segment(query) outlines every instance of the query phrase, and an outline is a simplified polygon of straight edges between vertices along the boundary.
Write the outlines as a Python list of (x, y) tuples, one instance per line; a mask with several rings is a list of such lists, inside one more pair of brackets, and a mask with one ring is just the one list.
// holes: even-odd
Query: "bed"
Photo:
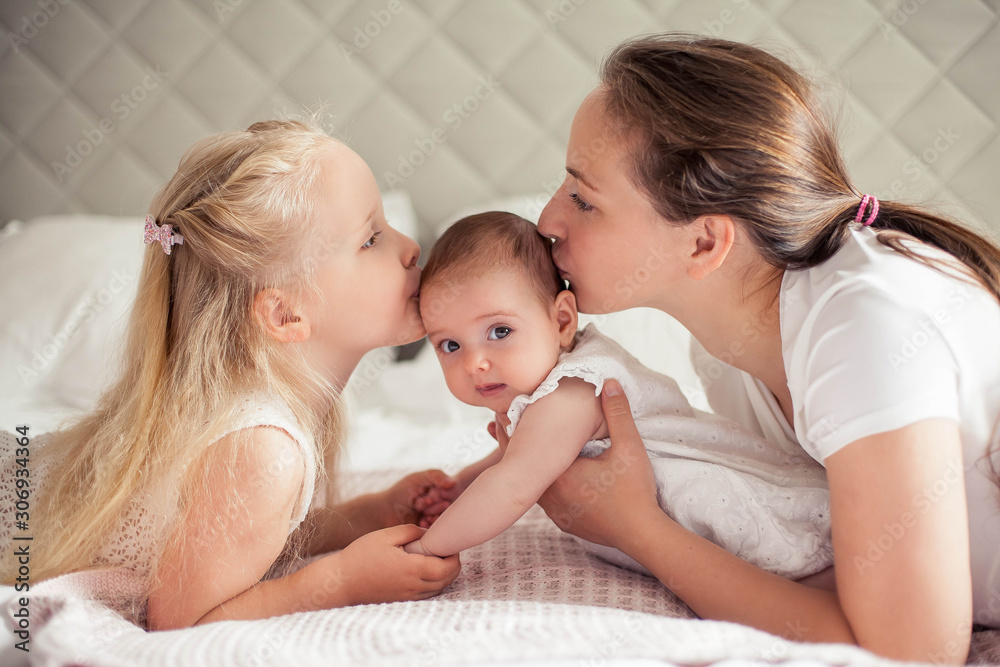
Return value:
[[(795, 663), (804, 665), (891, 664), (855, 647), (799, 643), (731, 623), (700, 620), (658, 581), (612, 566), (590, 555), (556, 527), (537, 506), (501, 536), (462, 554), (463, 573), (442, 595), (431, 600), (298, 613), (261, 621), (223, 622), (180, 631), (147, 633), (98, 600), (101, 581), (85, 574), (63, 583), (35, 584), (30, 609), (30, 653), (14, 648), (13, 588), (5, 586), (0, 594), (4, 616), (0, 664), (89, 665), (321, 665), (336, 664), (426, 665), (527, 663), (540, 665), (745, 664)], [(114, 354), (135, 289), (142, 252), (140, 219), (87, 216), (54, 216), (12, 223), (0, 231), (0, 368), (0, 430), (28, 424), (34, 436), (57, 427), (60, 419), (92, 406), (114, 369)], [(352, 418), (342, 481), (345, 496), (387, 486), (407, 472), (435, 467), (451, 473), (491, 451), (487, 412), (460, 404), (448, 392), (431, 349), (423, 345), (409, 360), (397, 360), (395, 350), (377, 350), (364, 357), (346, 392)], [(673, 376), (696, 407), (707, 408), (697, 377), (687, 362), (688, 334), (675, 321), (656, 311), (636, 310), (591, 320), (649, 366)], [(388, 218), (402, 231), (415, 234), (414, 214), (405, 193), (395, 191), (384, 198)], [(975, 632), (970, 662), (1000, 665), (1000, 631)], [(536, 218), (538, 196), (486, 203), (476, 209), (504, 208)]]

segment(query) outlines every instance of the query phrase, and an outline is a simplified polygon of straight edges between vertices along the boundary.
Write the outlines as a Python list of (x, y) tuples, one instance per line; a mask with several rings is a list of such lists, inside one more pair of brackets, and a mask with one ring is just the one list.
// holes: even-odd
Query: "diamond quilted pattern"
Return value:
[[(596, 65), (610, 47), (629, 35), (672, 29), (753, 41), (794, 60), (809, 74), (834, 84), (822, 96), (841, 112), (840, 139), (858, 187), (889, 197), (932, 198), (974, 222), (983, 220), (1000, 230), (1000, 201), (995, 184), (1000, 172), (1000, 83), (994, 67), (1000, 60), (1000, 0), (663, 0), (466, 0), (75, 0), (47, 16), (37, 0), (3, 0), (0, 7), (0, 221), (60, 211), (142, 214), (153, 191), (171, 175), (185, 147), (208, 132), (241, 127), (268, 115), (296, 116), (322, 106), (335, 130), (366, 158), (382, 188), (408, 190), (426, 231), (464, 206), (505, 195), (553, 191), (561, 181), (566, 139), (576, 105), (596, 83)], [(53, 166), (78, 150), (88, 152), (68, 173), (58, 173)], [(498, 82), (484, 99), (475, 98), (481, 80)]]
[(994, 237), (1000, 240), (1000, 226), (996, 225), (996, 211), (1000, 210), (1000, 190), (997, 186), (997, 176), (1000, 172), (1000, 136), (995, 136), (990, 144), (967, 162), (957, 174), (951, 179), (950, 184), (956, 194), (976, 216), (971, 220), (984, 225), (993, 220), (992, 230)]
[(112, 36), (101, 20), (88, 10), (74, 3), (63, 6), (57, 3), (52, 6), (52, 16), (25, 47), (51, 70), (60, 80), (72, 82), (76, 80), (87, 66), (95, 60), (108, 46), (112, 41)]
[(378, 78), (358, 57), (345, 58), (344, 44), (329, 36), (291, 69), (282, 81), (282, 86), (297, 100), (308, 107), (322, 105), (337, 119), (341, 121), (354, 115), (378, 88)]
[[(482, 68), (468, 58), (452, 43), (444, 41), (429, 41), (420, 47), (388, 81), (393, 90), (420, 112), (424, 119), (434, 124), (442, 123), (444, 114), (456, 104), (461, 104), (465, 98), (475, 93), (476, 89), (482, 86), (480, 78), (490, 79)], [(488, 90), (481, 95), (489, 95)]]
[(170, 97), (155, 105), (147, 116), (137, 123), (127, 134), (127, 144), (134, 150), (136, 155), (140, 155), (157, 174), (171, 174), (176, 170), (184, 150), (193, 143), (211, 133), (212, 126), (192, 105), (182, 98), (174, 98)]
[(996, 13), (978, 0), (951, 0), (947, 2), (928, 2), (918, 5), (916, 9), (908, 11), (912, 5), (906, 4), (892, 13), (890, 20), (893, 25), (900, 23), (900, 31), (921, 48), (930, 59), (941, 67), (966, 51), (992, 23)]
[[(559, 133), (565, 132), (568, 140), (569, 122), (586, 93), (595, 87), (598, 81), (595, 69), (582, 55), (561, 41), (551, 40), (541, 40), (534, 43), (514, 61), (502, 76), (507, 91), (549, 129)], [(547, 63), (550, 67), (538, 67), (539, 62)]]
[(573, 2), (545, 3), (544, 18), (554, 35), (563, 36), (587, 57), (592, 66), (596, 65), (610, 47), (631, 36), (656, 30), (657, 20), (644, 4), (630, 0), (615, 3), (599, 2)]
[(949, 81), (941, 79), (926, 96), (909, 109), (895, 126), (896, 133), (920, 161), (942, 177), (949, 177), (959, 170), (995, 133), (994, 123)]
[(325, 33), (322, 26), (318, 25), (312, 12), (289, 0), (273, 0), (253, 4), (238, 17), (234, 19), (228, 33), (239, 46), (265, 71), (274, 76), (282, 73)]
[(11, 50), (0, 62), (0, 88), (3, 92), (3, 101), (0, 105), (0, 121), (16, 135), (23, 136), (46, 114), (56, 105), (62, 92), (58, 81), (30, 54)]
[[(72, 98), (59, 99), (55, 106), (24, 139), (25, 143), (44, 165), (50, 165), (54, 162), (66, 163), (67, 159), (67, 146), (76, 147), (82, 140), (95, 145), (95, 149), (106, 143), (99, 129), (99, 125), (92, 111), (78, 103)], [(84, 151), (92, 152), (85, 147)], [(93, 133), (96, 127), (97, 134)], [(87, 132), (91, 133), (88, 138)]]
[[(157, 76), (151, 77), (127, 43), (121, 42), (111, 45), (79, 79), (73, 86), (73, 91), (98, 118), (118, 114), (117, 108), (124, 107), (121, 112), (126, 119), (150, 110), (149, 97), (161, 84)], [(157, 72), (157, 67), (153, 67), (153, 72)], [(142, 85), (145, 78), (147, 85)], [(123, 113), (127, 109), (129, 114)]]
[(18, 198), (6, 197), (3, 203), (4, 214), (10, 218), (27, 219), (31, 217), (59, 211), (63, 203), (64, 195), (56, 185), (54, 178), (23, 152), (15, 152), (0, 168), (0, 181), (7, 191), (20, 193)]
[(496, 72), (502, 71), (509, 62), (532, 44), (549, 43), (538, 39), (538, 34), (543, 28), (538, 16), (519, 3), (498, 3), (491, 0), (476, 0), (460, 5), (455, 13), (449, 17), (443, 26), (449, 36), (467, 53), (480, 62), (487, 71)]
[[(92, 208), (104, 201), (110, 204), (110, 213), (121, 215), (126, 211), (147, 209), (155, 193), (162, 183), (154, 172), (146, 166), (145, 162), (135, 157), (130, 151), (121, 150), (112, 153), (107, 161), (100, 165), (88, 182), (87, 187), (79, 190), (81, 199)], [(123, 181), (131, 184), (129, 188), (122, 188)]]
[[(893, 119), (904, 113), (908, 106), (916, 101), (932, 82), (937, 74), (936, 68), (920, 50), (897, 32), (891, 33), (884, 37), (876, 31), (871, 31), (845, 63), (844, 70), (853, 82), (852, 91), (876, 113), (886, 119)], [(872, 63), (880, 63), (876, 71), (872, 72)]]
[(184, 73), (176, 83), (187, 99), (220, 129), (236, 129), (244, 113), (250, 108), (258, 104), (270, 88), (265, 73), (226, 40), (220, 40), (198, 61), (196, 66)]
[[(990, 116), (995, 123), (1000, 123), (1000, 85), (997, 85), (997, 76), (995, 68), (1000, 50), (1000, 22), (994, 21), (989, 31), (956, 62), (949, 73), (951, 79), (969, 99), (973, 101)], [(984, 63), (990, 63), (992, 85), (983, 80)]]
[(13, 144), (4, 131), (0, 127), (0, 162), (1, 164), (13, 148)]
[(409, 59), (412, 54), (428, 37), (433, 28), (423, 11), (409, 2), (395, 2), (383, 0), (362, 0), (333, 27), (335, 34), (381, 76), (388, 76)]
[(210, 45), (214, 37), (215, 27), (206, 21), (198, 9), (181, 0), (158, 0), (152, 3), (121, 31), (121, 36), (148, 62), (157, 64), (166, 72), (179, 73), (189, 68)]
[(766, 28), (769, 22), (769, 10), (765, 7), (741, 0), (709, 0), (700, 3), (688, 2), (680, 4), (676, 10), (665, 18), (670, 29), (694, 32), (737, 41), (751, 41), (758, 37)]
[(151, 5), (161, 0), (88, 0), (86, 6), (113, 28), (120, 30), (131, 22), (147, 5)]
[(859, 30), (859, 26), (869, 26), (880, 16), (877, 10), (864, 0), (849, 0), (833, 3), (822, 0), (798, 0), (786, 8), (779, 18), (779, 23), (789, 31), (795, 34), (804, 48), (817, 54), (828, 63), (839, 63), (865, 39), (865, 30)]

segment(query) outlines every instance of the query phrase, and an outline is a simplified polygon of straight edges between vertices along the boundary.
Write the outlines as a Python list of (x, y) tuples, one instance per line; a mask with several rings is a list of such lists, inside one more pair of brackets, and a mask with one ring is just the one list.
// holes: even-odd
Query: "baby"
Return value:
[[(408, 552), (447, 556), (492, 539), (518, 520), (578, 456), (596, 456), (609, 447), (608, 430), (599, 401), (604, 380), (615, 378), (622, 386), (655, 471), (660, 507), (680, 524), (761, 568), (789, 578), (801, 578), (832, 565), (828, 492), (823, 468), (810, 458), (781, 450), (734, 423), (692, 408), (673, 379), (648, 369), (590, 324), (580, 332), (574, 294), (565, 288), (550, 257), (550, 244), (530, 222), (506, 212), (490, 212), (461, 219), (446, 231), (432, 249), (421, 279), (420, 309), (430, 342), (434, 346), (451, 392), (466, 404), (485, 407), (509, 419), (507, 447), (464, 469), (456, 477), (457, 498), (420, 539), (405, 546)], [(648, 574), (645, 568), (620, 551), (575, 538), (589, 550), (615, 564)]]

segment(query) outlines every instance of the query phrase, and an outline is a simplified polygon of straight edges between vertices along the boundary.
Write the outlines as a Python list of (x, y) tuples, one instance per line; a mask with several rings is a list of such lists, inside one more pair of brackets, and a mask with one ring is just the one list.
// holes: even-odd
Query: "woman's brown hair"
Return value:
[[(604, 61), (600, 73), (605, 109), (632, 142), (631, 182), (648, 197), (658, 214), (672, 224), (684, 225), (705, 214), (727, 214), (741, 225), (765, 262), (778, 270), (803, 270), (825, 262), (845, 244), (862, 197), (851, 181), (832, 129), (806, 79), (783, 61), (753, 46), (717, 39), (676, 33), (638, 37), (618, 45)], [(883, 201), (873, 224), (879, 242), (909, 257), (944, 271), (944, 263), (914, 251), (918, 244), (902, 242), (914, 239), (942, 250), (961, 261), (974, 279), (1000, 300), (1000, 245), (956, 222), (901, 202)]]
[[(747, 44), (683, 34), (664, 34), (634, 38), (617, 46), (604, 61), (600, 74), (606, 109), (635, 139), (630, 177), (666, 221), (684, 225), (704, 214), (727, 214), (740, 223), (767, 264), (782, 270), (801, 270), (823, 263), (845, 244), (862, 196), (852, 184), (831, 127), (805, 78), (778, 58)], [(881, 200), (879, 214), (871, 226), (878, 231), (878, 241), (904, 254), (932, 264), (900, 243), (909, 236), (941, 249), (963, 261), (978, 281), (1000, 300), (1000, 246), (950, 219), (898, 202)]]

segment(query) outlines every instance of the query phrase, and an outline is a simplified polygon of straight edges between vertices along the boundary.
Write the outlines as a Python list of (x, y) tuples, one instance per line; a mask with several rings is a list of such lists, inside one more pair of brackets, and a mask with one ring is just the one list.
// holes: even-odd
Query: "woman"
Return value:
[(1000, 627), (1000, 491), (996, 485), (999, 456), (986, 458), (1000, 407), (1000, 248), (955, 224), (896, 202), (881, 202), (856, 190), (806, 81), (783, 62), (747, 45), (685, 36), (656, 36), (623, 43), (603, 65), (601, 83), (583, 102), (573, 122), (567, 154), (567, 178), (541, 215), (538, 231), (553, 239), (553, 257), (585, 313), (610, 312), (640, 306), (657, 307), (678, 319), (693, 333), (692, 355), (715, 410), (756, 430), (778, 447), (801, 447), (827, 467), (831, 498), (836, 587), (809, 586), (764, 572), (679, 527), (657, 507), (652, 477), (624, 395), (603, 397), (614, 446), (598, 459), (580, 459), (549, 489), (541, 505), (564, 530), (622, 550), (640, 562), (702, 617), (735, 621), (798, 640), (849, 642), (893, 658), (964, 663), (973, 622)]

